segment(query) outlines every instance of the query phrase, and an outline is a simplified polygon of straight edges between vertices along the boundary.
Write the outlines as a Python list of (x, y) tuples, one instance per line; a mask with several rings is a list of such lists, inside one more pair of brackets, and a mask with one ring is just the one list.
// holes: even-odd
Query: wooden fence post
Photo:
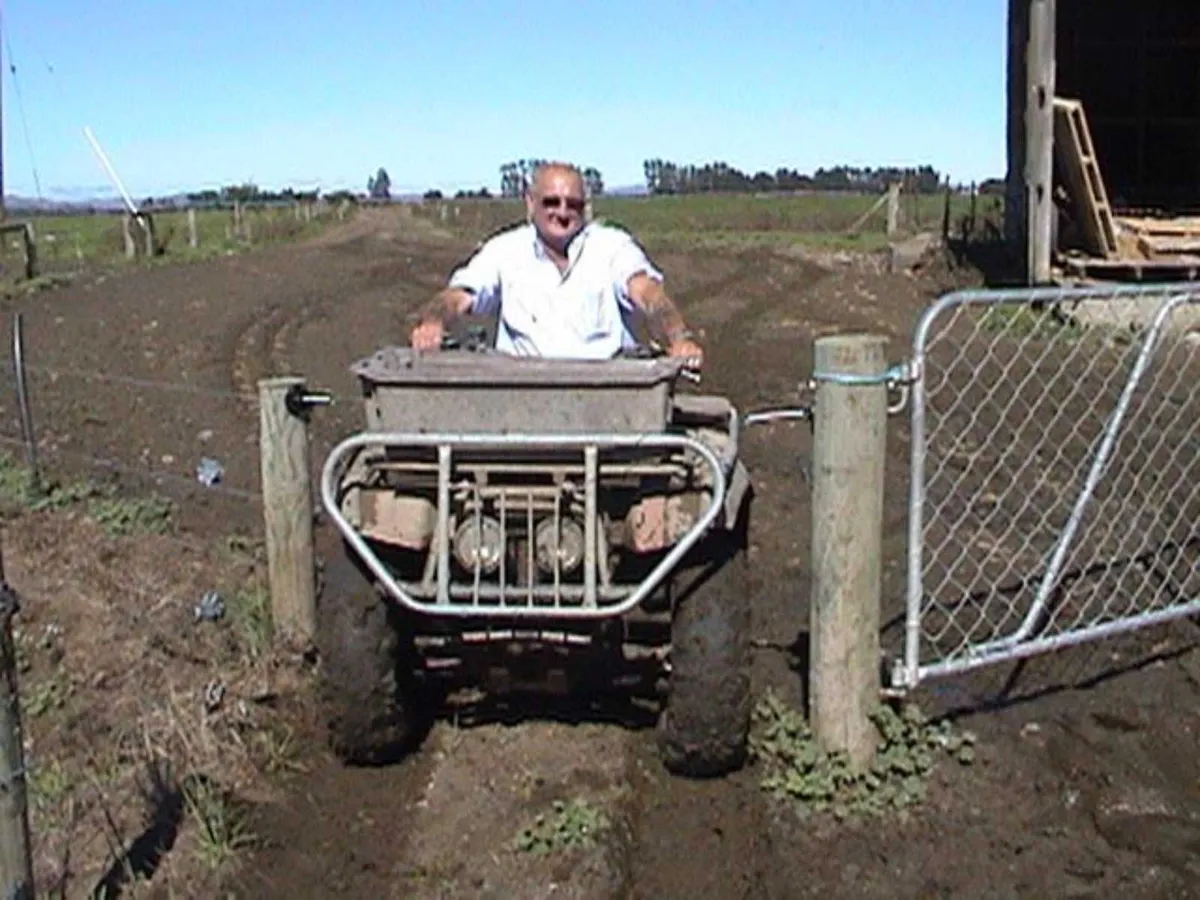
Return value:
[(901, 186), (899, 182), (894, 182), (889, 185), (887, 197), (886, 226), (886, 236), (891, 237), (897, 232), (899, 225), (900, 199)]
[(147, 259), (153, 259), (156, 254), (156, 230), (153, 215), (149, 213), (143, 213), (140, 218), (143, 233), (144, 245), (144, 252)]
[(25, 254), (25, 273), (26, 279), (31, 280), (38, 276), (38, 252), (35, 230), (32, 223), (26, 222), (22, 230), (22, 234)]
[(3, 557), (0, 551), (0, 890), (5, 898), (34, 898), (34, 887), (24, 754), (16, 655), (12, 629), (12, 619), (19, 609), (19, 599), (7, 582), (4, 572)]
[(944, 244), (949, 245), (951, 239), (952, 223), (952, 190), (948, 181), (944, 193), (943, 219), (942, 222), (942, 237)]
[(269, 585), (274, 630), (288, 641), (306, 645), (311, 644), (316, 630), (316, 584), (313, 527), (314, 510), (310, 477), (310, 452), (307, 424), (303, 417), (289, 409), (289, 393), (296, 397), (304, 392), (304, 379), (297, 377), (277, 377), (259, 380), (261, 473)]
[(883, 499), (887, 424), (886, 338), (875, 335), (840, 335), (816, 339), (812, 508), (812, 577), (810, 611), (810, 716), (816, 739), (828, 751), (846, 751), (853, 767), (862, 772), (873, 760), (879, 735), (869, 718), (880, 702), (880, 650), (879, 646)]
[(124, 213), (122, 220), (122, 224), (125, 255), (126, 259), (134, 259), (137, 252), (132, 230), (132, 216), (128, 213)]
[(197, 214), (194, 207), (189, 207), (187, 211), (187, 219), (189, 238), (189, 247), (195, 250), (198, 246)]

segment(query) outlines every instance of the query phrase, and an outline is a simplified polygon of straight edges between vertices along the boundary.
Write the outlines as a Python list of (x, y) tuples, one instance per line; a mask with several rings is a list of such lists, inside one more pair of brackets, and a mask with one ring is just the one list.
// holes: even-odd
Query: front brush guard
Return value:
[[(700, 539), (724, 509), (728, 480), (722, 460), (703, 442), (680, 434), (512, 434), (364, 432), (345, 439), (330, 452), (323, 466), (320, 484), (321, 504), (341, 534), (392, 598), (414, 612), (443, 616), (593, 620), (621, 615), (636, 607), (653, 592)], [(547, 605), (506, 603), (479, 604), (477, 586), (475, 602), (461, 602), (456, 593), (472, 592), (469, 587), (453, 592), (451, 582), (449, 520), (450, 461), (453, 449), (579, 449), (585, 454), (587, 499), (585, 580), (578, 604)], [(693, 451), (711, 470), (708, 505), (682, 537), (676, 541), (649, 574), (634, 586), (613, 586), (603, 589), (596, 584), (596, 506), (598, 455), (601, 448), (676, 448)], [(342, 514), (337, 488), (343, 462), (365, 447), (432, 447), (438, 449), (438, 507), (434, 541), (436, 560), (436, 592), (433, 602), (426, 603), (416, 599), (417, 586), (397, 580), (370, 546)], [(524, 592), (521, 588), (511, 588), (515, 597)], [(606, 603), (599, 605), (601, 592)]]

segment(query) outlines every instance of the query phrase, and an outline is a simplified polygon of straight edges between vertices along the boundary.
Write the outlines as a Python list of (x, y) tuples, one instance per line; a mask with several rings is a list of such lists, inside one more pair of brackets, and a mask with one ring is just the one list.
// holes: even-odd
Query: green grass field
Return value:
[[(874, 250), (886, 244), (886, 209), (882, 206), (872, 212), (879, 196), (847, 194), (755, 195), (716, 193), (649, 197), (600, 197), (593, 202), (595, 217), (622, 226), (647, 240), (728, 245), (782, 243)], [(418, 213), (445, 227), (478, 239), (525, 217), (522, 201), (472, 198), (428, 201), (420, 205)], [(900, 228), (904, 232), (942, 229), (946, 203), (944, 195), (913, 195), (900, 198)], [(961, 221), (971, 213), (971, 198), (955, 194), (950, 200), (950, 225), (957, 234)], [(992, 198), (979, 198), (976, 203), (976, 217), (997, 220), (1001, 210)]]
[[(88, 267), (121, 265), (133, 262), (139, 264), (158, 264), (208, 258), (314, 235), (331, 223), (339, 221), (336, 209), (315, 207), (310, 220), (297, 207), (249, 208), (243, 214), (241, 231), (236, 228), (232, 211), (214, 209), (198, 210), (196, 214), (196, 247), (191, 246), (187, 211), (153, 212), (156, 243), (161, 252), (148, 260), (144, 254), (144, 239), (135, 234), (139, 253), (133, 261), (127, 260), (121, 213), (106, 213), (63, 215), (10, 216), (10, 221), (28, 221), (34, 227), (40, 271), (48, 275), (62, 274)], [(4, 249), (0, 261), (6, 272), (19, 270), (23, 256), (21, 237), (16, 234), (5, 235)]]
[[(788, 195), (708, 194), (648, 197), (599, 197), (594, 203), (595, 217), (627, 228), (641, 239), (660, 244), (730, 248), (786, 244), (831, 249), (876, 250), (886, 245), (886, 212), (877, 195), (815, 194)], [(196, 213), (196, 246), (192, 248), (186, 211), (154, 213), (158, 254), (147, 259), (141, 242), (136, 259), (127, 260), (120, 213), (29, 217), (36, 232), (40, 273), (52, 280), (86, 268), (173, 263), (249, 251), (261, 247), (311, 236), (342, 220), (337, 209), (327, 204), (314, 207), (309, 219), (299, 207), (247, 208), (243, 215), (243, 228), (239, 233), (231, 210), (201, 210)], [(525, 218), (522, 200), (469, 198), (418, 202), (405, 209), (442, 228), (476, 240)], [(943, 195), (902, 196), (899, 222), (902, 233), (942, 229), (946, 201)], [(21, 237), (8, 234), (0, 256), (1, 282), (19, 280), (24, 267)], [(971, 197), (955, 194), (950, 201), (951, 231), (958, 234), (972, 207)], [(984, 219), (997, 222), (1001, 212), (997, 198), (979, 198), (975, 205), (978, 232)]]

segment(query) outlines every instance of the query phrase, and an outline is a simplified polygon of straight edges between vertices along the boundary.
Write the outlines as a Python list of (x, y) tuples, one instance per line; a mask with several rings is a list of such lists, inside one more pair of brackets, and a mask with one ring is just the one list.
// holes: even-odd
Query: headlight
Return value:
[(553, 518), (547, 518), (540, 521), (535, 530), (536, 559), (539, 568), (546, 573), (553, 573), (555, 566), (555, 560), (563, 573), (571, 572), (580, 566), (584, 559), (585, 541), (583, 527), (572, 519), (559, 519), (557, 535)]
[(474, 572), (477, 565), (482, 572), (490, 574), (499, 567), (503, 551), (500, 524), (491, 517), (476, 517), (472, 516), (459, 525), (454, 535), (453, 544), (455, 557), (463, 569)]

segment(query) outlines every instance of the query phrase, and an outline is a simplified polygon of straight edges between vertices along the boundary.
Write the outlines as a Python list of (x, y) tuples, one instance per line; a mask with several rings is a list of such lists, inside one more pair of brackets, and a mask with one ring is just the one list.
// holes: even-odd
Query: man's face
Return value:
[(584, 226), (584, 213), (586, 201), (582, 179), (568, 170), (550, 169), (543, 172), (531, 188), (527, 201), (527, 208), (534, 224), (543, 241), (558, 252), (563, 252), (570, 241)]

